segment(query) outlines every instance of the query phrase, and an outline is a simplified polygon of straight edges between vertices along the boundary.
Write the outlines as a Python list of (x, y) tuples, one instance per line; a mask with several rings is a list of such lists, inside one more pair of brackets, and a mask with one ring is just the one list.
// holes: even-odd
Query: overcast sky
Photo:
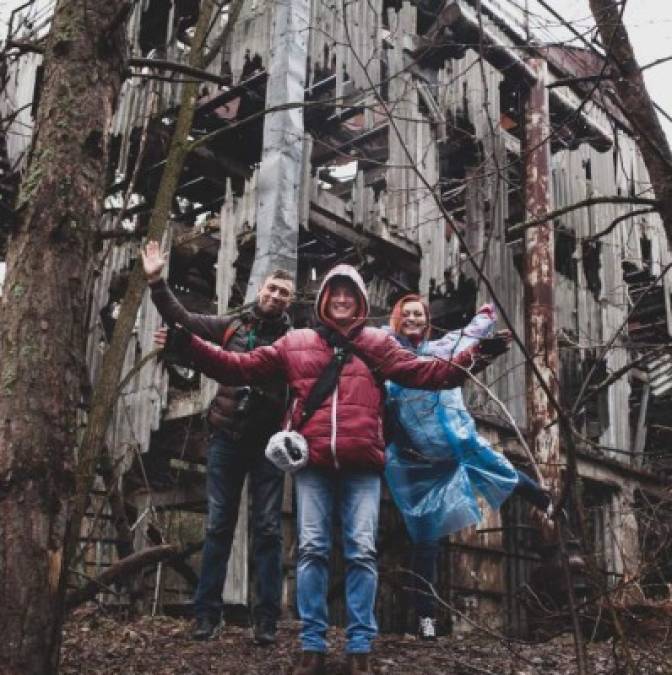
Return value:
[[(672, 0), (627, 0), (625, 20), (640, 65), (644, 65), (657, 59), (672, 55)], [(568, 31), (560, 25), (558, 21), (546, 13), (536, 0), (494, 0), (512, 12), (521, 12), (527, 2), (530, 12), (530, 24), (532, 29), (543, 40), (564, 40), (572, 37)], [(658, 104), (672, 116), (672, 61), (646, 70), (645, 76), (651, 95)], [(594, 25), (587, 0), (546, 0), (547, 4), (551, 5), (577, 28), (590, 37)], [(0, 0), (0, 38), (5, 38), (6, 22), (12, 9), (25, 3), (25, 0)], [(662, 120), (668, 137), (672, 139), (672, 123)], [(50, 0), (35, 0), (34, 7), (41, 7), (50, 4)]]
[[(661, 58), (672, 56), (672, 2), (668, 0), (627, 0), (625, 15), (625, 22), (638, 62), (642, 66)], [(650, 94), (657, 104), (672, 116), (672, 61), (645, 70), (645, 77)], [(551, 5), (580, 31), (590, 36), (595, 23), (590, 12), (588, 0), (546, 0), (546, 4)], [(561, 26), (541, 8), (535, 0), (529, 0), (529, 8), (532, 15), (530, 21), (532, 29), (538, 31), (542, 38), (566, 39), (572, 37), (570, 32)], [(672, 139), (672, 123), (661, 117), (668, 139)], [(524, 6), (524, 0), (499, 0), (502, 5), (514, 4), (520, 6)], [(573, 44), (579, 44), (578, 38)]]

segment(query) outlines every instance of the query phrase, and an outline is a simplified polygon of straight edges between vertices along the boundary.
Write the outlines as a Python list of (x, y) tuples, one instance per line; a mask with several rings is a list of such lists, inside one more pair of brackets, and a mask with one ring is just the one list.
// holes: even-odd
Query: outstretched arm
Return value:
[(504, 334), (499, 337), (484, 341), (481, 345), (472, 347), (451, 359), (417, 356), (402, 347), (389, 335), (379, 340), (373, 349), (365, 351), (365, 355), (375, 370), (383, 377), (407, 387), (422, 389), (444, 389), (462, 386), (469, 372), (476, 373), (486, 367), (492, 359), (507, 350), (510, 342), (510, 334)]
[(276, 346), (283, 338), (277, 341), (272, 346), (260, 347), (248, 352), (242, 353), (226, 351), (194, 335), (191, 335), (186, 350), (192, 360), (195, 367), (209, 377), (223, 384), (237, 385), (254, 384), (262, 384), (273, 378), (281, 377), (284, 373), (284, 362), (281, 351)]
[(450, 331), (437, 340), (430, 341), (422, 352), (426, 354), (450, 359), (465, 350), (477, 344), (479, 340), (491, 334), (496, 322), (496, 313), (492, 304), (484, 304), (477, 312), (468, 325), (460, 329)]

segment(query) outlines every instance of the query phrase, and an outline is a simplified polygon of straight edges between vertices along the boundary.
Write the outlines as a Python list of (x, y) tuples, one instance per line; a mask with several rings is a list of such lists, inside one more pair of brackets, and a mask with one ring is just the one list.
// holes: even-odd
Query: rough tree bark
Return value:
[(62, 611), (59, 592), (65, 530), (74, 484), (76, 417), (84, 371), (86, 314), (96, 228), (104, 194), (108, 152), (107, 132), (120, 88), (125, 54), (124, 20), (129, 5), (123, 0), (59, 0), (44, 53), (44, 80), (30, 157), (19, 195), (19, 223), (8, 244), (7, 272), (0, 310), (0, 636), (0, 672), (5, 673), (45, 673), (57, 670)]
[[(66, 555), (67, 561), (73, 558), (82, 520), (106, 433), (119, 392), (119, 384), (126, 352), (146, 285), (139, 259), (130, 276), (128, 285), (115, 326), (111, 342), (104, 356), (101, 372), (93, 392), (86, 430), (79, 448), (78, 464), (76, 472), (76, 489), (69, 528)], [(169, 221), (174, 193), (178, 185), (185, 159), (191, 148), (188, 138), (192, 125), (199, 84), (198, 80), (190, 80), (183, 85), (180, 107), (162, 177), (155, 201), (148, 229), (147, 239), (160, 241)], [(204, 48), (215, 6), (212, 0), (203, 0), (195, 30), (188, 65), (194, 68), (202, 68), (204, 61)]]
[(630, 123), (648, 171), (654, 192), (659, 202), (659, 211), (666, 231), (668, 242), (672, 242), (672, 152), (647, 89), (641, 69), (637, 62), (627, 31), (621, 19), (620, 4), (614, 0), (590, 0), (590, 7), (604, 45), (608, 46), (608, 60), (614, 75), (613, 81), (623, 112)]

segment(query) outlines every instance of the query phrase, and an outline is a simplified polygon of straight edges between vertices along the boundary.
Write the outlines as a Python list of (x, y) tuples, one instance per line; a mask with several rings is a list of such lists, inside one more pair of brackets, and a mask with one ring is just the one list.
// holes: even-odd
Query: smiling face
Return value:
[(329, 295), (327, 307), (327, 313), (330, 319), (336, 324), (340, 326), (346, 326), (354, 321), (357, 315), (359, 308), (359, 303), (358, 294), (354, 283), (346, 279), (337, 279), (329, 284)]
[(260, 312), (267, 316), (278, 316), (288, 308), (293, 298), (294, 285), (291, 280), (269, 276), (263, 283), (257, 295), (257, 304)]
[(404, 303), (401, 309), (401, 318), (399, 332), (404, 336), (414, 342), (418, 342), (424, 338), (427, 325), (427, 317), (423, 303), (413, 300)]

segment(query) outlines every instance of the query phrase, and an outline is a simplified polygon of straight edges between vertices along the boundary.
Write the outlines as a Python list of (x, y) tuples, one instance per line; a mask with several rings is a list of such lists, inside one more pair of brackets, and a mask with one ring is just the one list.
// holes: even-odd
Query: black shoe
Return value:
[(223, 627), (223, 622), (219, 619), (215, 619), (205, 616), (207, 617), (197, 617), (195, 627), (192, 633), (192, 639), (202, 641), (213, 639), (220, 632)]
[(254, 643), (261, 646), (266, 646), (275, 644), (276, 640), (276, 627), (275, 623), (268, 621), (261, 621), (255, 625), (254, 632)]

